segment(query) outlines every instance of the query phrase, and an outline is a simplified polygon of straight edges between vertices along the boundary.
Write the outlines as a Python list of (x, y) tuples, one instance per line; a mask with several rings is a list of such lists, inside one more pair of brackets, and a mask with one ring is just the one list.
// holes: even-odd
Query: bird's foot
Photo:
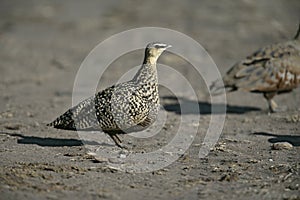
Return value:
[(116, 142), (116, 145), (122, 149), (127, 150), (129, 150), (129, 147), (126, 145), (122, 143), (117, 144)]
[(268, 101), (269, 107), (269, 112), (268, 114), (279, 112), (283, 112), (287, 110), (287, 106), (281, 106), (279, 107), (274, 100), (270, 100)]
[(274, 102), (276, 101), (271, 101), (269, 108), (269, 114), (274, 113), (282, 112), (287, 111), (287, 106), (279, 106)]
[(287, 106), (279, 106), (281, 107), (277, 107), (273, 109), (273, 113), (279, 112), (283, 112), (287, 111), (288, 107), (287, 109)]

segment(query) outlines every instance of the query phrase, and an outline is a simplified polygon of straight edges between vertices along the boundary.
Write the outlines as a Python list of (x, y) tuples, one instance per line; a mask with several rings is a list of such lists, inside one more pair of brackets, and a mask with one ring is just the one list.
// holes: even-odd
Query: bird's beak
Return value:
[(169, 45), (165, 48), (167, 49), (173, 46), (171, 45)]

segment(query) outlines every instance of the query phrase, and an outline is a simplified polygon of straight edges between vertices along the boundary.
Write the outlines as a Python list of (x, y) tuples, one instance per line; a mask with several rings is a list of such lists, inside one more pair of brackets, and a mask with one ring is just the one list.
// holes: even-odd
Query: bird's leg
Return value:
[(122, 142), (119, 137), (115, 134), (108, 134), (112, 139), (118, 147), (123, 148), (125, 148), (125, 146), (121, 144)]
[(272, 99), (270, 99), (268, 100), (269, 108), (270, 112), (275, 113), (277, 111), (278, 107), (277, 103)]
[(264, 97), (265, 97), (268, 103), (269, 109), (269, 113), (273, 113), (284, 110), (284, 109), (281, 110), (276, 103), (272, 98), (276, 95), (276, 92), (271, 92), (273, 93), (264, 93)]

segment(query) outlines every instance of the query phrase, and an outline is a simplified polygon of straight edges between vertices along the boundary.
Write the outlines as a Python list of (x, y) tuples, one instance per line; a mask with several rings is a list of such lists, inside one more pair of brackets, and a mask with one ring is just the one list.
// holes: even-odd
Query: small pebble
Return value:
[(123, 159), (127, 157), (126, 156), (125, 154), (120, 154), (120, 156), (119, 157)]
[(282, 150), (286, 149), (284, 150), (289, 150), (293, 148), (293, 145), (287, 142), (276, 142), (278, 143), (274, 143), (272, 146), (272, 149), (275, 150)]

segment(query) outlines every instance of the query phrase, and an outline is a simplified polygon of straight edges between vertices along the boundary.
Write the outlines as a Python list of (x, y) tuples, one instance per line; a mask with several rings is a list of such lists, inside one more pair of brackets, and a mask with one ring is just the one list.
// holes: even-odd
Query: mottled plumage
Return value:
[(156, 61), (163, 51), (171, 46), (156, 42), (147, 45), (145, 52), (145, 56), (143, 64), (135, 76), (130, 81), (114, 85), (97, 93), (95, 96), (88, 98), (66, 112), (48, 125), (59, 129), (78, 130), (101, 130), (108, 134), (115, 142), (121, 148), (121, 141), (118, 137), (117, 134), (143, 130), (152, 124), (156, 119), (159, 109), (158, 81), (157, 76)]
[(213, 95), (219, 94), (223, 92), (222, 81), (223, 81), (225, 88), (227, 92), (235, 91), (240, 89), (246, 91), (259, 93), (263, 93), (268, 102), (270, 112), (275, 112), (277, 108), (276, 103), (271, 99), (277, 94), (289, 92), (300, 85), (300, 42), (299, 40), (300, 24), (294, 40), (288, 41), (287, 42), (270, 45), (260, 49), (245, 59), (237, 63), (223, 76), (222, 80), (218, 80), (213, 83), (210, 88)]

